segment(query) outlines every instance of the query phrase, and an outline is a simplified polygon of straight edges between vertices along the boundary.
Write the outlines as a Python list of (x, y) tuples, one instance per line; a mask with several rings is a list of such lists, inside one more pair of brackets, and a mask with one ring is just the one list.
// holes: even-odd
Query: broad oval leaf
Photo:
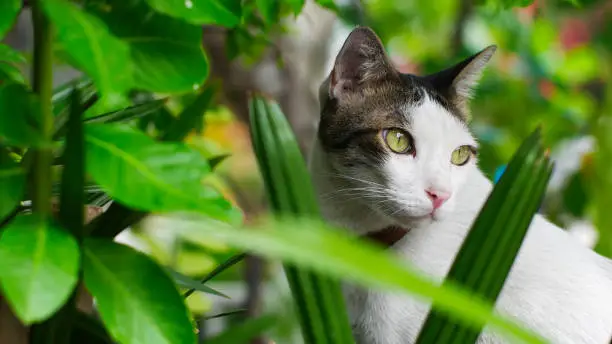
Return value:
[(70, 234), (53, 224), (45, 222), (34, 216), (19, 216), (0, 234), (0, 281), (4, 294), (18, 317), (26, 324), (43, 320), (50, 316), (64, 304), (72, 293), (78, 279), (79, 255), (79, 249), (76, 241)]
[(209, 66), (201, 44), (202, 40), (202, 28), (168, 16), (153, 11), (144, 0), (127, 2), (121, 1), (111, 1), (109, 6), (89, 5), (88, 10), (104, 21), (114, 35), (120, 38), (130, 46), (131, 57), (135, 86), (149, 91), (169, 93), (187, 92), (199, 87), (207, 77), (209, 72)]
[(145, 255), (129, 247), (105, 239), (86, 239), (84, 247), (83, 262), (84, 280), (87, 288), (96, 299), (100, 315), (111, 336), (120, 343), (172, 344), (177, 343), (196, 343), (196, 337), (190, 321), (187, 308), (175, 285), (162, 268)]
[(95, 104), (95, 111), (110, 110), (126, 104), (125, 92), (132, 86), (132, 66), (130, 62), (130, 52), (129, 45), (110, 34), (104, 23), (97, 18), (83, 11), (74, 5), (63, 0), (48, 0), (43, 2), (45, 11), (56, 27), (58, 39), (71, 58), (71, 62), (84, 71), (93, 79), (101, 93), (101, 99)]
[(29, 91), (23, 84), (11, 83), (0, 88), (0, 144), (13, 145), (23, 147), (35, 146), (36, 147), (44, 146), (46, 141), (43, 137), (39, 127), (40, 111), (40, 104), (36, 95)]
[(147, 0), (148, 4), (157, 11), (186, 21), (190, 23), (200, 25), (213, 24), (228, 27), (233, 27), (240, 23), (240, 18), (234, 14), (231, 10), (226, 7), (223, 0)]
[(86, 128), (87, 171), (106, 192), (119, 202), (138, 210), (151, 211), (196, 211), (218, 219), (227, 220), (234, 220), (237, 215), (232, 207), (216, 190), (202, 185), (202, 178), (210, 172), (210, 167), (206, 159), (196, 151), (181, 143), (157, 143), (143, 133), (124, 124), (93, 124)]
[(0, 3), (0, 40), (4, 37), (6, 33), (10, 30), (13, 25), (18, 14), (21, 8), (22, 2), (21, 0), (2, 0)]
[(24, 193), (25, 179), (25, 171), (18, 163), (12, 160), (4, 150), (0, 150), (0, 221), (5, 218), (8, 214), (12, 212), (22, 199)]

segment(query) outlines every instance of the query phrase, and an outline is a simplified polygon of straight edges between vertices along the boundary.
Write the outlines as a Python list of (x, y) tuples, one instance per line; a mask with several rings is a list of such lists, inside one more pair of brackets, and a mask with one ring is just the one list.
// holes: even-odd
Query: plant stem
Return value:
[[(51, 102), (52, 88), (52, 28), (47, 18), (42, 12), (41, 4), (43, 0), (32, 1), (32, 17), (34, 29), (34, 54), (32, 86), (33, 90), (38, 96), (40, 104), (40, 127), (43, 137), (50, 142), (53, 128), (53, 118)], [(33, 212), (43, 219), (47, 219), (51, 211), (51, 174), (52, 152), (50, 145), (46, 145), (34, 151), (34, 162), (32, 166), (32, 184), (34, 192), (32, 202)]]
[[(33, 214), (38, 217), (40, 221), (48, 221), (51, 215), (51, 201), (52, 181), (51, 168), (53, 157), (51, 147), (51, 140), (53, 132), (53, 117), (51, 101), (52, 91), (52, 28), (48, 19), (44, 14), (42, 8), (42, 0), (30, 1), (34, 33), (34, 56), (33, 65), (32, 88), (36, 94), (40, 105), (39, 124), (41, 134), (46, 144), (42, 146), (32, 150), (32, 163), (30, 173), (32, 192), (32, 206)], [(30, 329), (30, 343), (54, 343), (54, 333), (52, 324), (53, 318), (43, 323), (35, 325)]]

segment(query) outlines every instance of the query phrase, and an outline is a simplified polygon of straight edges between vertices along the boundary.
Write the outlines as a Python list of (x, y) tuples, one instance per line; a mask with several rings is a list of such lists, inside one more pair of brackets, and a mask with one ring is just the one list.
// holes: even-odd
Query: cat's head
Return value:
[(338, 54), (332, 72), (320, 88), (321, 115), (318, 134), (320, 146), (326, 153), (331, 171), (326, 171), (342, 181), (334, 197), (346, 197), (363, 203), (381, 215), (393, 218), (399, 222), (429, 220), (443, 216), (453, 210), (455, 195), (466, 180), (468, 174), (476, 168), (477, 143), (468, 129), (468, 103), (471, 91), (477, 82), (484, 67), (495, 51), (495, 46), (491, 46), (455, 65), (438, 73), (422, 77), (399, 73), (392, 65), (379, 39), (373, 31), (364, 27), (357, 27), (349, 36)]

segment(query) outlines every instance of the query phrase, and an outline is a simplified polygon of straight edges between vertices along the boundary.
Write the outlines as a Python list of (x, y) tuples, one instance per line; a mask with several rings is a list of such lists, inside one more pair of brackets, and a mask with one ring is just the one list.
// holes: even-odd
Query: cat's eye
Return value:
[(412, 154), (414, 153), (414, 149), (411, 136), (406, 132), (402, 130), (398, 129), (387, 129), (382, 132), (383, 138), (388, 147), (394, 152), (400, 154), (404, 154), (408, 153)]
[(452, 152), (451, 157), (451, 163), (455, 165), (460, 166), (465, 165), (470, 159), (474, 152), (473, 148), (467, 145), (464, 145), (457, 148)]

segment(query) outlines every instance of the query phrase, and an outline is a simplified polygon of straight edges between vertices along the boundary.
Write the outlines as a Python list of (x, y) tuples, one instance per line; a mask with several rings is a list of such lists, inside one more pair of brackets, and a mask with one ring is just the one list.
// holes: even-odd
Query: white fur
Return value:
[[(311, 170), (324, 216), (327, 220), (361, 234), (395, 224), (410, 228), (410, 233), (391, 248), (404, 259), (441, 282), (448, 271), (465, 235), (492, 187), (491, 183), (482, 173), (473, 161), (464, 166), (455, 166), (450, 163), (451, 152), (460, 145), (476, 143), (466, 127), (438, 105), (429, 100), (416, 109), (404, 109), (405, 116), (410, 115), (411, 125), (409, 129), (415, 140), (416, 156), (392, 154), (381, 170), (387, 179), (377, 178), (375, 172), (363, 170), (338, 171), (336, 165), (316, 142), (311, 157)], [(497, 308), (499, 312), (516, 318), (554, 343), (587, 344), (609, 343), (612, 336), (612, 263), (581, 245), (566, 232), (546, 220), (541, 215), (536, 215), (498, 301)], [(428, 303), (406, 295), (364, 290), (346, 285), (345, 294), (356, 339), (359, 344), (402, 344), (413, 343), (429, 309)], [(433, 209), (424, 191), (428, 186), (452, 192), (451, 198), (440, 208), (435, 220), (416, 220), (420, 216), (428, 213)], [(486, 328), (478, 343), (506, 343), (505, 339)], [(389, 203), (404, 208), (389, 212)], [(356, 180), (362, 180), (362, 188), (354, 187)], [(389, 195), (381, 197), (381, 191)]]

